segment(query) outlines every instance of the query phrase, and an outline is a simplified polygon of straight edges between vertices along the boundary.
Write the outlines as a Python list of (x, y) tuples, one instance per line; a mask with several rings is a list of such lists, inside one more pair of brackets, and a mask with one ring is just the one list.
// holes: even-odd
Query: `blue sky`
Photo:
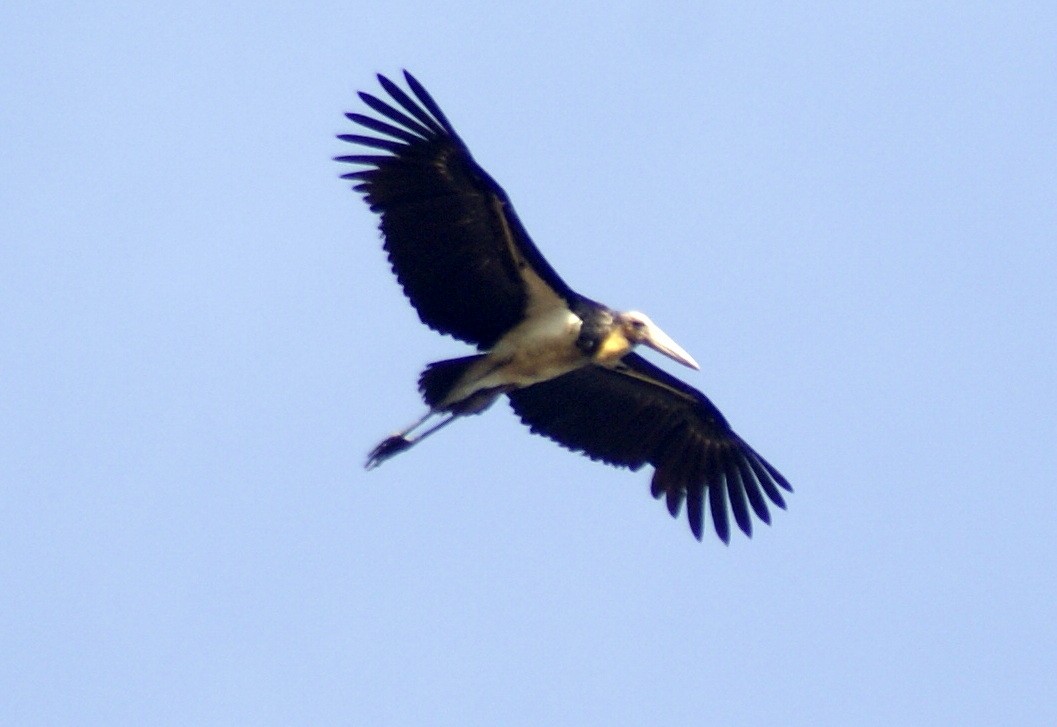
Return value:
[[(1057, 540), (1054, 536), (1057, 274), (1057, 13), (1050, 3), (703, 4), (532, 5), (389, 3), (5, 3), (0, 11), (0, 200), (0, 718), (18, 724), (1052, 724), (1057, 721)], [(576, 289), (616, 307), (644, 309), (702, 363), (702, 372), (676, 372), (709, 394), (740, 433), (794, 483), (788, 509), (749, 539), (698, 542), (648, 494), (648, 475), (603, 467), (526, 433), (503, 403), (367, 474), (361, 467), (369, 447), (422, 412), (413, 383), (424, 363), (467, 351), (421, 326), (388, 272), (372, 216), (338, 176), (344, 110), (363, 110), (354, 94), (406, 66), (427, 85), (481, 162), (505, 187), (541, 250)]]

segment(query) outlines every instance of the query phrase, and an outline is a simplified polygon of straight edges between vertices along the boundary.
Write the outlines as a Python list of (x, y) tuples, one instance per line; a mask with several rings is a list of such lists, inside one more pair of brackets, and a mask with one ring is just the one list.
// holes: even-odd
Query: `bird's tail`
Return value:
[(484, 354), (440, 361), (429, 364), (419, 377), (418, 388), (427, 404), (431, 409), (435, 409), (459, 382), (463, 376), (472, 365), (484, 358)]

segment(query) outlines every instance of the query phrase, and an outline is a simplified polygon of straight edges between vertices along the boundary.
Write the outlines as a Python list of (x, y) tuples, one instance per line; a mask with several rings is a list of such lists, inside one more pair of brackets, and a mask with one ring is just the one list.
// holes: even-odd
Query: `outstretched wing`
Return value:
[(502, 188), (478, 165), (435, 101), (415, 78), (405, 71), (404, 76), (414, 98), (383, 75), (377, 77), (392, 102), (362, 92), (359, 96), (378, 116), (348, 113), (347, 118), (370, 131), (372, 135), (344, 134), (337, 138), (382, 152), (339, 156), (336, 160), (366, 167), (342, 176), (356, 182), (354, 187), (381, 218), (384, 247), (401, 286), (424, 323), (438, 331), (488, 349), (531, 310), (569, 304), (576, 296), (543, 258), (527, 234)]
[(615, 367), (588, 366), (559, 377), (508, 393), (513, 409), (532, 432), (549, 437), (564, 446), (598, 460), (636, 470), (648, 462), (655, 467), (651, 490), (655, 498), (665, 497), (669, 512), (676, 517), (685, 499), (690, 527), (696, 539), (701, 540), (706, 497), (716, 533), (725, 543), (730, 541), (729, 511), (744, 534), (752, 536), (751, 509), (762, 522), (770, 523), (767, 500), (782, 508), (786, 507), (779, 488), (793, 491), (784, 477), (735, 433), (717, 408), (700, 392), (634, 354), (629, 354)]

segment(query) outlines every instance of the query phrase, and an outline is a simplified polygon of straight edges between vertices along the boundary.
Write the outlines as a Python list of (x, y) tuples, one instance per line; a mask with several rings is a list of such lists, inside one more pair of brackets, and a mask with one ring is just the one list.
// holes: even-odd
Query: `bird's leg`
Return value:
[[(388, 437), (376, 446), (369, 455), (365, 466), (367, 470), (373, 469), (389, 458), (408, 449), (416, 443), (450, 423), (460, 416), (479, 414), (489, 407), (500, 395), (513, 389), (513, 385), (504, 385), (475, 392), (464, 399), (443, 409), (432, 409), (408, 427)], [(420, 427), (434, 415), (445, 415), (444, 419), (417, 435), (411, 436), (412, 432)]]
[(453, 421), (459, 414), (447, 413), (446, 418), (418, 435), (411, 437), (410, 433), (421, 426), (432, 416), (441, 412), (431, 410), (404, 430), (388, 437), (376, 446), (369, 455), (364, 469), (370, 470), (378, 466), (383, 462), (393, 456), (408, 449), (416, 443)]

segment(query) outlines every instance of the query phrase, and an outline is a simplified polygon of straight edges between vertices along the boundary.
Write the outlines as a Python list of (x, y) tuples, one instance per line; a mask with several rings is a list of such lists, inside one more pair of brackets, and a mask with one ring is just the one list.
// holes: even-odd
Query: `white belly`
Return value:
[(564, 307), (529, 319), (508, 332), (483, 359), (469, 370), (463, 380), (445, 399), (460, 400), (480, 390), (509, 386), (522, 387), (557, 377), (586, 364), (589, 360), (575, 345), (582, 323), (580, 318)]

